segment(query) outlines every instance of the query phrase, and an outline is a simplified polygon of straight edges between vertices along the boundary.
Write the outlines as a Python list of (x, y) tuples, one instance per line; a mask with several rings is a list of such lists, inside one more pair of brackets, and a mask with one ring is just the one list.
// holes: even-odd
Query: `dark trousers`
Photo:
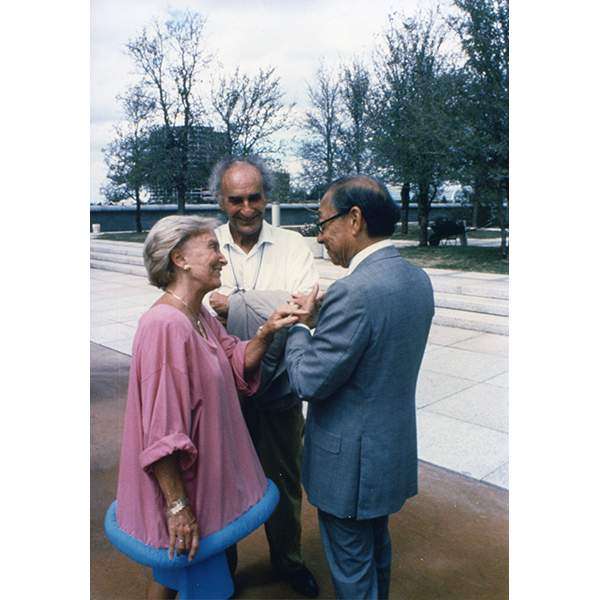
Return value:
[(391, 556), (391, 543), (388, 528), (388, 516), (364, 520), (349, 518), (342, 519), (319, 510), (319, 522), (321, 537), (337, 599), (367, 600), (387, 599), (389, 595)]
[[(260, 461), (266, 476), (274, 482), (280, 493), (280, 499), (276, 509), (264, 526), (270, 550), (271, 562), (275, 570), (281, 573), (291, 573), (303, 565), (301, 549), (301, 523), (300, 519), (302, 495), (300, 472), (302, 456), (302, 438), (304, 431), (304, 419), (300, 402), (289, 409), (279, 412), (258, 411), (251, 399), (242, 400), (242, 411)], [(233, 547), (227, 551), (230, 567), (235, 567), (237, 560), (237, 550)]]

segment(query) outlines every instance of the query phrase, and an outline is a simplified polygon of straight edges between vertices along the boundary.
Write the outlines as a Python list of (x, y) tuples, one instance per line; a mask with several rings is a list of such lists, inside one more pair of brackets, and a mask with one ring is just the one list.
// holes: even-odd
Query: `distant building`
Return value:
[[(216, 203), (217, 201), (208, 189), (208, 179), (213, 165), (226, 154), (226, 133), (215, 131), (212, 127), (204, 126), (194, 126), (188, 141), (188, 155), (190, 180), (196, 184), (188, 190), (187, 203)], [(168, 178), (164, 177), (162, 183), (157, 176), (157, 181), (148, 187), (149, 194), (148, 202), (152, 204), (163, 203), (176, 203), (176, 191), (167, 186)], [(164, 147), (164, 126), (154, 130), (151, 134), (151, 139), (155, 138), (155, 147), (159, 148)], [(182, 131), (182, 127), (175, 127), (175, 135)]]

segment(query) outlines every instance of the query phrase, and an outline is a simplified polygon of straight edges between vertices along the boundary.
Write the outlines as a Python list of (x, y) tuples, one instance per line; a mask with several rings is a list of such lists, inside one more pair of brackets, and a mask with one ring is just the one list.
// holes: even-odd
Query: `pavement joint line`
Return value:
[[(471, 379), (471, 378), (465, 376), (461, 376), (460, 379), (464, 379), (465, 380), (474, 382), (475, 384), (479, 384), (484, 383), (490, 379), (498, 376), (502, 374), (507, 371), (505, 371), (501, 373), (498, 373), (483, 381)], [(439, 371), (435, 371), (437, 370), (430, 368), (432, 367), (427, 367), (427, 370), (433, 373), (440, 375), (450, 376), (451, 377), (453, 375), (449, 375), (447, 372)], [(502, 387), (500, 386), (495, 386), (498, 387)]]
[[(458, 476), (473, 482), (479, 483), (490, 486), (498, 490), (501, 490), (509, 494), (509, 489), (490, 482), (485, 481), (482, 479), (468, 475), (460, 471), (456, 471), (442, 465), (437, 464), (418, 457), (418, 461), (423, 463), (440, 469), (451, 475)], [(499, 468), (504, 465), (501, 465), (492, 471), (493, 472)]]
[(120, 354), (129, 358), (131, 358), (131, 355), (116, 349), (114, 347), (106, 346), (107, 343), (115, 343), (121, 341), (128, 341), (126, 340), (115, 340), (103, 342), (99, 342), (92, 340), (90, 340), (91, 342), (104, 348)]
[(453, 396), (459, 394), (475, 387), (480, 384), (467, 379), (461, 378), (457, 378), (467, 381), (471, 384), (466, 387), (456, 391), (450, 393), (433, 401), (426, 404), (422, 404), (421, 406), (417, 407), (417, 410), (421, 410), (425, 408), (429, 408), (437, 403), (452, 397)]
[[(427, 412), (448, 418), (463, 423), (498, 433), (508, 435), (508, 431), (498, 430), (498, 429), (470, 421), (441, 412), (433, 410), (428, 410)], [(466, 391), (462, 390), (460, 391)], [(470, 388), (465, 388), (466, 389)]]
[[(489, 473), (482, 478), (482, 481), (486, 478), (490, 476), (498, 470), (506, 465), (507, 466), (509, 465), (509, 461), (506, 461), (494, 469)], [(486, 482), (484, 483), (488, 483), (490, 482)], [(496, 484), (491, 484), (494, 485)]]
[[(488, 357), (492, 356), (496, 356), (498, 358), (507, 358), (505, 355), (485, 353), (475, 350), (460, 348), (455, 348), (452, 346), (444, 345), (440, 345), (440, 347), (445, 348), (451, 348), (454, 350), (461, 352), (466, 352), (479, 355)], [(508, 336), (504, 336), (500, 334), (496, 334), (487, 332), (477, 332), (481, 335), (485, 334), (490, 335), (497, 335), (501, 337), (505, 337), (508, 338)], [(460, 342), (454, 342), (457, 343), (461, 343), (468, 340), (463, 340)]]
[[(490, 380), (498, 377), (501, 375), (507, 374), (509, 373), (509, 369), (506, 370), (493, 376), (492, 376), (485, 380), (479, 383), (485, 383), (489, 382)], [(509, 389), (507, 387), (503, 386), (499, 386), (495, 384), (490, 384), (488, 383), (488, 385), (493, 385), (496, 387), (500, 387), (505, 389)]]
[[(474, 335), (464, 339), (446, 344), (436, 344), (444, 347), (452, 347), (456, 344), (462, 343), (473, 339), (485, 334), (486, 332), (471, 330), (464, 330), (467, 331), (473, 331)], [(444, 325), (443, 325), (439, 325), (439, 327), (449, 327)], [(456, 329), (455, 327), (452, 329)], [(455, 349), (459, 349), (461, 348), (457, 348)]]

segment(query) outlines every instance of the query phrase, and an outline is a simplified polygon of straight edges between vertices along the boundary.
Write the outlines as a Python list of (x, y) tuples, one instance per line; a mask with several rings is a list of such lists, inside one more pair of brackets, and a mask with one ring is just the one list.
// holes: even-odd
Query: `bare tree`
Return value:
[(136, 230), (141, 233), (141, 193), (147, 179), (148, 159), (149, 150), (148, 143), (149, 120), (156, 107), (154, 100), (146, 95), (142, 87), (138, 85), (130, 89), (126, 95), (116, 97), (122, 106), (125, 116), (125, 124), (115, 127), (115, 137), (111, 143), (103, 149), (108, 170), (107, 175), (109, 183), (100, 189), (107, 199), (112, 200), (134, 199), (136, 203)]
[(351, 64), (343, 67), (340, 86), (342, 111), (345, 123), (342, 135), (346, 166), (346, 171), (358, 174), (369, 171), (369, 117), (371, 93), (370, 87), (371, 83), (369, 73), (365, 66), (358, 60), (354, 60)]
[(230, 78), (222, 76), (213, 87), (211, 95), (212, 107), (226, 135), (227, 150), (230, 155), (269, 154), (275, 153), (279, 148), (273, 141), (273, 136), (285, 127), (293, 105), (287, 106), (283, 101), (284, 93), (274, 68), (262, 69), (252, 78), (245, 74), (240, 74), (239, 67)]
[(317, 71), (315, 83), (308, 86), (308, 94), (311, 107), (306, 113), (302, 127), (306, 137), (300, 144), (300, 154), (303, 164), (303, 179), (320, 190), (327, 186), (342, 172), (343, 154), (343, 133), (341, 117), (341, 85), (338, 77), (328, 70), (322, 65)]
[(127, 43), (127, 49), (143, 77), (143, 84), (148, 93), (152, 94), (161, 117), (165, 135), (168, 167), (177, 196), (178, 212), (183, 214), (190, 184), (189, 169), (189, 145), (192, 129), (199, 121), (202, 109), (197, 88), (200, 83), (200, 74), (210, 60), (203, 47), (202, 42), (205, 19), (198, 13), (187, 10), (167, 22), (163, 25), (155, 21), (149, 29), (144, 28), (141, 35)]

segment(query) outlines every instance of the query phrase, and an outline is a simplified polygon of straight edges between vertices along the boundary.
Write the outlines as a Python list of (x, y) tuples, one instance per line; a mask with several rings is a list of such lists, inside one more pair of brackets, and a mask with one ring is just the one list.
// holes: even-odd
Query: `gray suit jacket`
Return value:
[(327, 292), (313, 337), (305, 328), (294, 327), (289, 334), (286, 349), (286, 364), (292, 388), (300, 398), (309, 402), (302, 472), (302, 479), (310, 503), (337, 517), (372, 518), (398, 511), (407, 498), (417, 494), (417, 454), (415, 394), (417, 379), (434, 311), (433, 293), (430, 281), (425, 272), (402, 259), (396, 248), (386, 247), (367, 257), (350, 275), (335, 282)]

